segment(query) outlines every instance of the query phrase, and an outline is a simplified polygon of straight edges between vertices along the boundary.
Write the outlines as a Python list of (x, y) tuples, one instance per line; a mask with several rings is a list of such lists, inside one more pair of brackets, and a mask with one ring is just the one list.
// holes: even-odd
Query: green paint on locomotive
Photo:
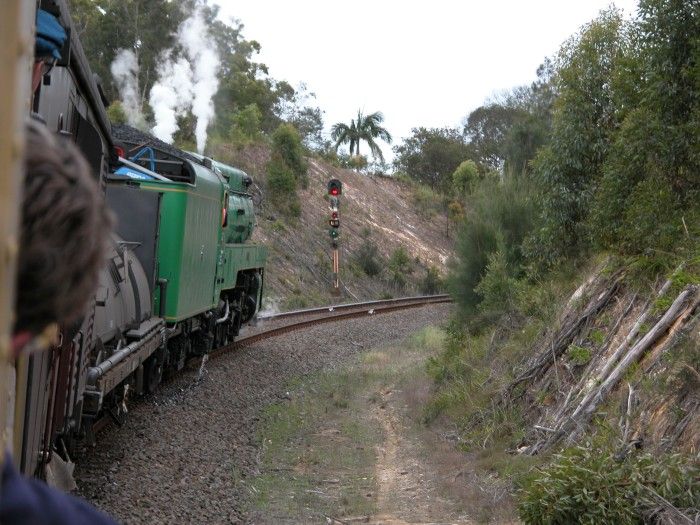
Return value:
[[(216, 307), (222, 291), (236, 287), (240, 272), (264, 268), (267, 252), (266, 247), (242, 243), (250, 237), (255, 224), (251, 197), (232, 192), (227, 181), (221, 176), (200, 165), (189, 163), (195, 175), (195, 184), (172, 182), (151, 181), (139, 183), (142, 189), (162, 193), (160, 213), (160, 230), (157, 252), (157, 277), (168, 281), (164, 314), (166, 322), (178, 322)], [(228, 195), (228, 219), (226, 228), (222, 227), (222, 213)], [(154, 311), (159, 311), (160, 294), (154, 290)], [(256, 303), (260, 306), (262, 290), (260, 286)]]

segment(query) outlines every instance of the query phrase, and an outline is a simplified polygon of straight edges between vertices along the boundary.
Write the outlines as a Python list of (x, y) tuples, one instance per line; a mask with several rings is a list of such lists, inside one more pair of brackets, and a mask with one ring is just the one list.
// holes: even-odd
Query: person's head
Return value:
[(38, 335), (50, 324), (68, 325), (79, 320), (96, 288), (100, 269), (103, 263), (111, 226), (111, 218), (82, 154), (74, 144), (49, 132), (43, 124), (32, 120), (27, 127), (27, 140), (25, 152), (25, 171), (16, 293), (14, 333)]

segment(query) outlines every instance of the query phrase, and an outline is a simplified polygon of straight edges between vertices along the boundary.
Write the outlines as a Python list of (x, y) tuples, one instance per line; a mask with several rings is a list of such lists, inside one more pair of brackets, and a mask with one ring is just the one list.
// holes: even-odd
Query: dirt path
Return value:
[(425, 360), (440, 348), (436, 330), (428, 330), (406, 340), (365, 351), (348, 367), (327, 372), (298, 384), (290, 393), (290, 399), (271, 407), (262, 426), (266, 445), (261, 463), (261, 475), (251, 484), (255, 499), (252, 515), (254, 523), (322, 523), (340, 525), (363, 523), (392, 525), (429, 524), (514, 523), (509, 483), (486, 470), (475, 468), (475, 459), (457, 450), (455, 443), (443, 437), (445, 429), (427, 428), (420, 423), (423, 408), (430, 395), (431, 381), (426, 373)]
[(369, 518), (368, 522), (388, 525), (448, 523), (474, 523), (459, 512), (454, 502), (442, 495), (440, 484), (431, 452), (423, 441), (416, 439), (415, 433), (406, 421), (405, 407), (402, 411), (400, 393), (388, 388), (382, 395), (382, 403), (376, 407), (371, 415), (378, 421), (384, 432), (384, 443), (378, 447), (376, 474), (378, 485), (377, 514)]

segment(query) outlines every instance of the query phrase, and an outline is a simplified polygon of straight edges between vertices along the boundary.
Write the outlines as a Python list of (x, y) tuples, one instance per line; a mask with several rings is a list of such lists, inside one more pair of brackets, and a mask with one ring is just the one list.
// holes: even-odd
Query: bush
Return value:
[(515, 306), (516, 295), (518, 288), (518, 280), (511, 277), (507, 262), (501, 251), (496, 251), (488, 256), (488, 262), (485, 272), (478, 285), (476, 286), (475, 291), (482, 298), (477, 308), (488, 317), (498, 318), (504, 312), (511, 311)]
[(290, 124), (281, 124), (275, 131), (272, 136), (272, 150), (273, 154), (278, 154), (282, 160), (291, 171), (294, 177), (300, 184), (302, 188), (307, 188), (308, 182), (307, 171), (308, 167), (304, 157), (304, 151), (299, 134), (294, 126)]
[(464, 314), (470, 315), (476, 312), (478, 304), (483, 300), (487, 287), (495, 292), (495, 281), (478, 290), (477, 287), (487, 271), (491, 256), (500, 251), (501, 265), (498, 269), (508, 278), (516, 278), (522, 275), (524, 268), (524, 259), (521, 248), (523, 241), (535, 227), (536, 208), (528, 181), (523, 179), (508, 179), (503, 183), (488, 178), (479, 182), (471, 197), (471, 207), (458, 231), (457, 248), (457, 261), (451, 270), (448, 285)]
[(267, 183), (270, 201), (282, 214), (289, 216), (299, 217), (301, 210), (296, 191), (296, 181), (292, 171), (281, 158), (279, 155), (274, 155), (267, 166), (268, 174)]
[(388, 266), (391, 276), (391, 281), (397, 288), (401, 289), (405, 287), (407, 281), (406, 276), (411, 274), (413, 270), (412, 264), (407, 252), (404, 247), (400, 246), (392, 254), (389, 261)]
[(114, 124), (123, 125), (121, 124), (126, 124), (128, 120), (126, 112), (121, 102), (117, 100), (112, 103), (107, 109), (107, 115), (110, 121)]
[(371, 277), (378, 275), (382, 271), (383, 263), (381, 259), (377, 245), (373, 242), (366, 239), (357, 251), (355, 257), (355, 261), (365, 274)]
[(254, 103), (248, 105), (241, 110), (236, 112), (233, 117), (233, 123), (231, 127), (230, 134), (231, 138), (235, 145), (244, 145), (255, 140), (260, 137), (261, 129), (262, 113), (256, 104)]
[(477, 182), (479, 174), (476, 163), (472, 160), (464, 160), (454, 172), (452, 176), (453, 187), (456, 189), (458, 193), (463, 195), (471, 192)]
[[(697, 507), (700, 496), (697, 480), (700, 475), (700, 468), (697, 463), (678, 455), (639, 454), (620, 459), (609, 450), (589, 447), (575, 447), (556, 457), (546, 468), (537, 469), (523, 481), (520, 494), (519, 511), (520, 518), (527, 524), (612, 523), (623, 525), (655, 522), (668, 507), (664, 500), (680, 510)], [(700, 509), (693, 508), (691, 512), (696, 514)]]
[(443, 286), (443, 282), (441, 278), (437, 268), (433, 266), (431, 266), (426, 269), (426, 274), (420, 284), (420, 292), (426, 295), (431, 295), (436, 294), (440, 292)]
[(424, 218), (432, 218), (441, 208), (442, 199), (440, 195), (429, 187), (421, 184), (417, 184), (413, 192), (412, 197), (413, 204), (418, 215)]

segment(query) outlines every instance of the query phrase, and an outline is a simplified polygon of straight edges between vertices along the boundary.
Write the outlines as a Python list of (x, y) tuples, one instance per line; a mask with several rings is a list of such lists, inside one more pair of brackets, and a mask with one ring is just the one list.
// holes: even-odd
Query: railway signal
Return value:
[(342, 193), (342, 182), (337, 179), (331, 179), (328, 183), (327, 188), (328, 186), (328, 192), (329, 196), (334, 197), (339, 197)]
[(333, 285), (334, 293), (339, 294), (339, 258), (338, 243), (340, 235), (339, 229), (340, 225), (339, 199), (342, 194), (342, 182), (337, 179), (331, 179), (327, 184), (327, 189), (329, 197), (329, 206), (331, 214), (329, 221), (329, 233), (331, 240), (331, 244), (333, 251), (332, 257), (333, 265), (332, 269), (333, 275)]

